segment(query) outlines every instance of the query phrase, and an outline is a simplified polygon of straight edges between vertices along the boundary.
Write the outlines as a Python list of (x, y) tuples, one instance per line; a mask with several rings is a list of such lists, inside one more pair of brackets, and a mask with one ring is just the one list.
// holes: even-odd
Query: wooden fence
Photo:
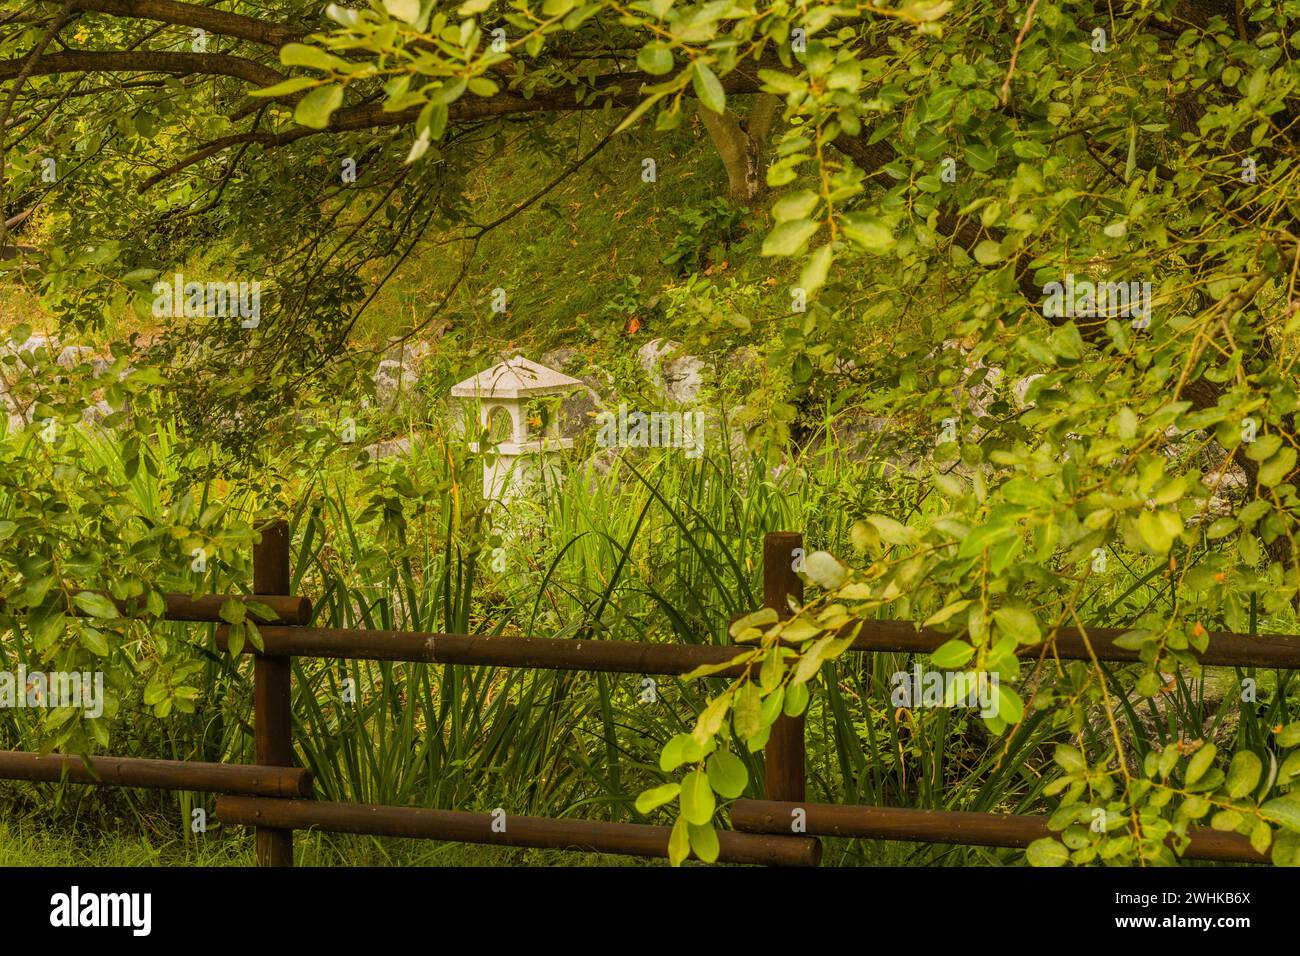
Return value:
[[(246, 598), (270, 606), (278, 620), (259, 629), (265, 647), (254, 655), (254, 765), (233, 765), (183, 761), (0, 752), (0, 778), (216, 792), (216, 819), (255, 827), (258, 866), (292, 866), (293, 830), (302, 829), (666, 858), (670, 829), (663, 826), (314, 801), (310, 772), (293, 766), (290, 661), (293, 656), (681, 676), (704, 664), (722, 664), (744, 652), (743, 648), (608, 641), (539, 639), (313, 627), (310, 601), (290, 595), (289, 529), (283, 521), (264, 526), (254, 552), (253, 594)], [(734, 831), (721, 831), (719, 861), (788, 866), (817, 866), (824, 836), (1021, 848), (1048, 834), (1047, 817), (810, 803), (805, 794), (804, 718), (780, 717), (765, 748), (765, 799), (739, 799), (728, 806)], [(1203, 663), (1300, 670), (1300, 636), (1211, 633)], [(764, 605), (788, 615), (790, 598), (802, 602), (803, 582), (792, 569), (803, 538), (798, 532), (777, 532), (766, 535), (763, 548)], [(930, 653), (950, 637), (906, 622), (866, 622), (851, 651)], [(1115, 645), (1120, 629), (1058, 630), (1053, 649), (1062, 659), (1137, 661), (1136, 652)], [(1238, 862), (1266, 862), (1245, 837), (1228, 832), (1194, 828), (1183, 854), (1186, 858)], [(217, 622), (225, 597), (167, 596), (166, 620)], [(226, 627), (220, 627), (217, 642), (225, 650)]]

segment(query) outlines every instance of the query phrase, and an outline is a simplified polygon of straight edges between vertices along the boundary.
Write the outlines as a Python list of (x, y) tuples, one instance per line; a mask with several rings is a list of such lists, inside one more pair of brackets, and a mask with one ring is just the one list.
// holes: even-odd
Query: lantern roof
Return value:
[(455, 397), (509, 399), (566, 392), (583, 384), (578, 380), (520, 356), (515, 356), (475, 375), (453, 386), (450, 394)]

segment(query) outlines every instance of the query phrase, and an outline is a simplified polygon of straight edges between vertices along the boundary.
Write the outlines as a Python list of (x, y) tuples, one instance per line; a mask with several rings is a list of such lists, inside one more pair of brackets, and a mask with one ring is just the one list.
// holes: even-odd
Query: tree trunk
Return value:
[(743, 120), (730, 110), (720, 114), (702, 106), (699, 110), (700, 119), (718, 151), (727, 173), (731, 199), (750, 205), (766, 191), (765, 176), (768, 140), (779, 100), (771, 94), (762, 93), (755, 96), (749, 113)]

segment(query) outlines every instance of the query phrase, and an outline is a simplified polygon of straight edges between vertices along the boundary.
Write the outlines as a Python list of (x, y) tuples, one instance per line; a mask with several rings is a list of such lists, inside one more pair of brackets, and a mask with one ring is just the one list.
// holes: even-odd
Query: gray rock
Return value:
[(583, 364), (578, 350), (566, 347), (561, 347), (542, 354), (539, 360), (540, 364), (564, 373), (571, 374)]
[(409, 454), (412, 446), (412, 436), (401, 436), (396, 438), (378, 442), (367, 446), (363, 449), (373, 461)]
[(681, 344), (670, 340), (654, 339), (640, 348), (637, 353), (638, 362), (655, 389), (667, 399), (678, 404), (690, 404), (696, 401), (704, 384), (705, 364), (694, 356), (682, 352)]
[(607, 409), (597, 392), (588, 386), (580, 389), (576, 389), (561, 400), (558, 411), (558, 427), (562, 437), (577, 439), (594, 427), (597, 415)]
[(394, 403), (400, 395), (409, 394), (414, 388), (418, 377), (412, 369), (393, 359), (386, 359), (380, 362), (374, 377), (376, 396), (379, 403), (386, 406)]
[(391, 343), (385, 354), (385, 361), (394, 361), (406, 368), (415, 368), (422, 364), (432, 351), (432, 343), (420, 340)]
[(1033, 382), (1042, 377), (1042, 373), (1037, 373), (1023, 378), (1015, 382), (1013, 386), (1013, 391), (1018, 405), (1020, 409), (1024, 409), (1028, 407), (1025, 398), (1029, 388)]
[(730, 370), (735, 371), (747, 376), (756, 375), (762, 371), (764, 363), (763, 357), (756, 349), (750, 346), (743, 346), (729, 353), (723, 361), (724, 366)]
[(21, 345), (17, 345), (11, 339), (5, 342), (2, 351), (16, 354), (23, 352), (33, 352), (39, 349), (47, 349), (52, 350), (58, 347), (58, 339), (41, 334), (32, 334)]
[(93, 404), (83, 409), (82, 414), (83, 421), (88, 424), (98, 424), (116, 411), (107, 401), (101, 399)]
[(87, 346), (66, 346), (59, 352), (56, 361), (59, 366), (70, 369), (84, 361), (92, 360), (95, 354), (95, 350)]

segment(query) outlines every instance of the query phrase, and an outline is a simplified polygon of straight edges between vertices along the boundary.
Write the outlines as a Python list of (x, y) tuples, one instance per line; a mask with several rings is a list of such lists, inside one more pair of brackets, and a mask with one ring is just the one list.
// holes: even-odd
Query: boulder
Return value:
[(538, 361), (543, 365), (566, 374), (573, 374), (583, 364), (581, 356), (577, 349), (566, 347), (562, 347), (543, 353)]
[(657, 392), (670, 401), (679, 404), (690, 404), (696, 401), (704, 384), (705, 365), (701, 360), (684, 352), (681, 343), (657, 338), (648, 342), (637, 351), (638, 362)]
[(381, 405), (390, 405), (398, 399), (399, 395), (408, 394), (414, 389), (417, 377), (413, 369), (394, 359), (384, 359), (379, 364), (374, 376), (376, 397)]
[(368, 454), (370, 460), (375, 461), (407, 454), (411, 451), (412, 443), (411, 436), (402, 436), (374, 443), (362, 449)]
[(56, 360), (57, 364), (63, 368), (70, 369), (84, 361), (94, 361), (95, 350), (87, 346), (67, 346), (60, 350)]
[(572, 392), (561, 400), (558, 411), (558, 426), (561, 436), (565, 438), (578, 439), (594, 427), (597, 415), (607, 409), (597, 392), (587, 385)]

